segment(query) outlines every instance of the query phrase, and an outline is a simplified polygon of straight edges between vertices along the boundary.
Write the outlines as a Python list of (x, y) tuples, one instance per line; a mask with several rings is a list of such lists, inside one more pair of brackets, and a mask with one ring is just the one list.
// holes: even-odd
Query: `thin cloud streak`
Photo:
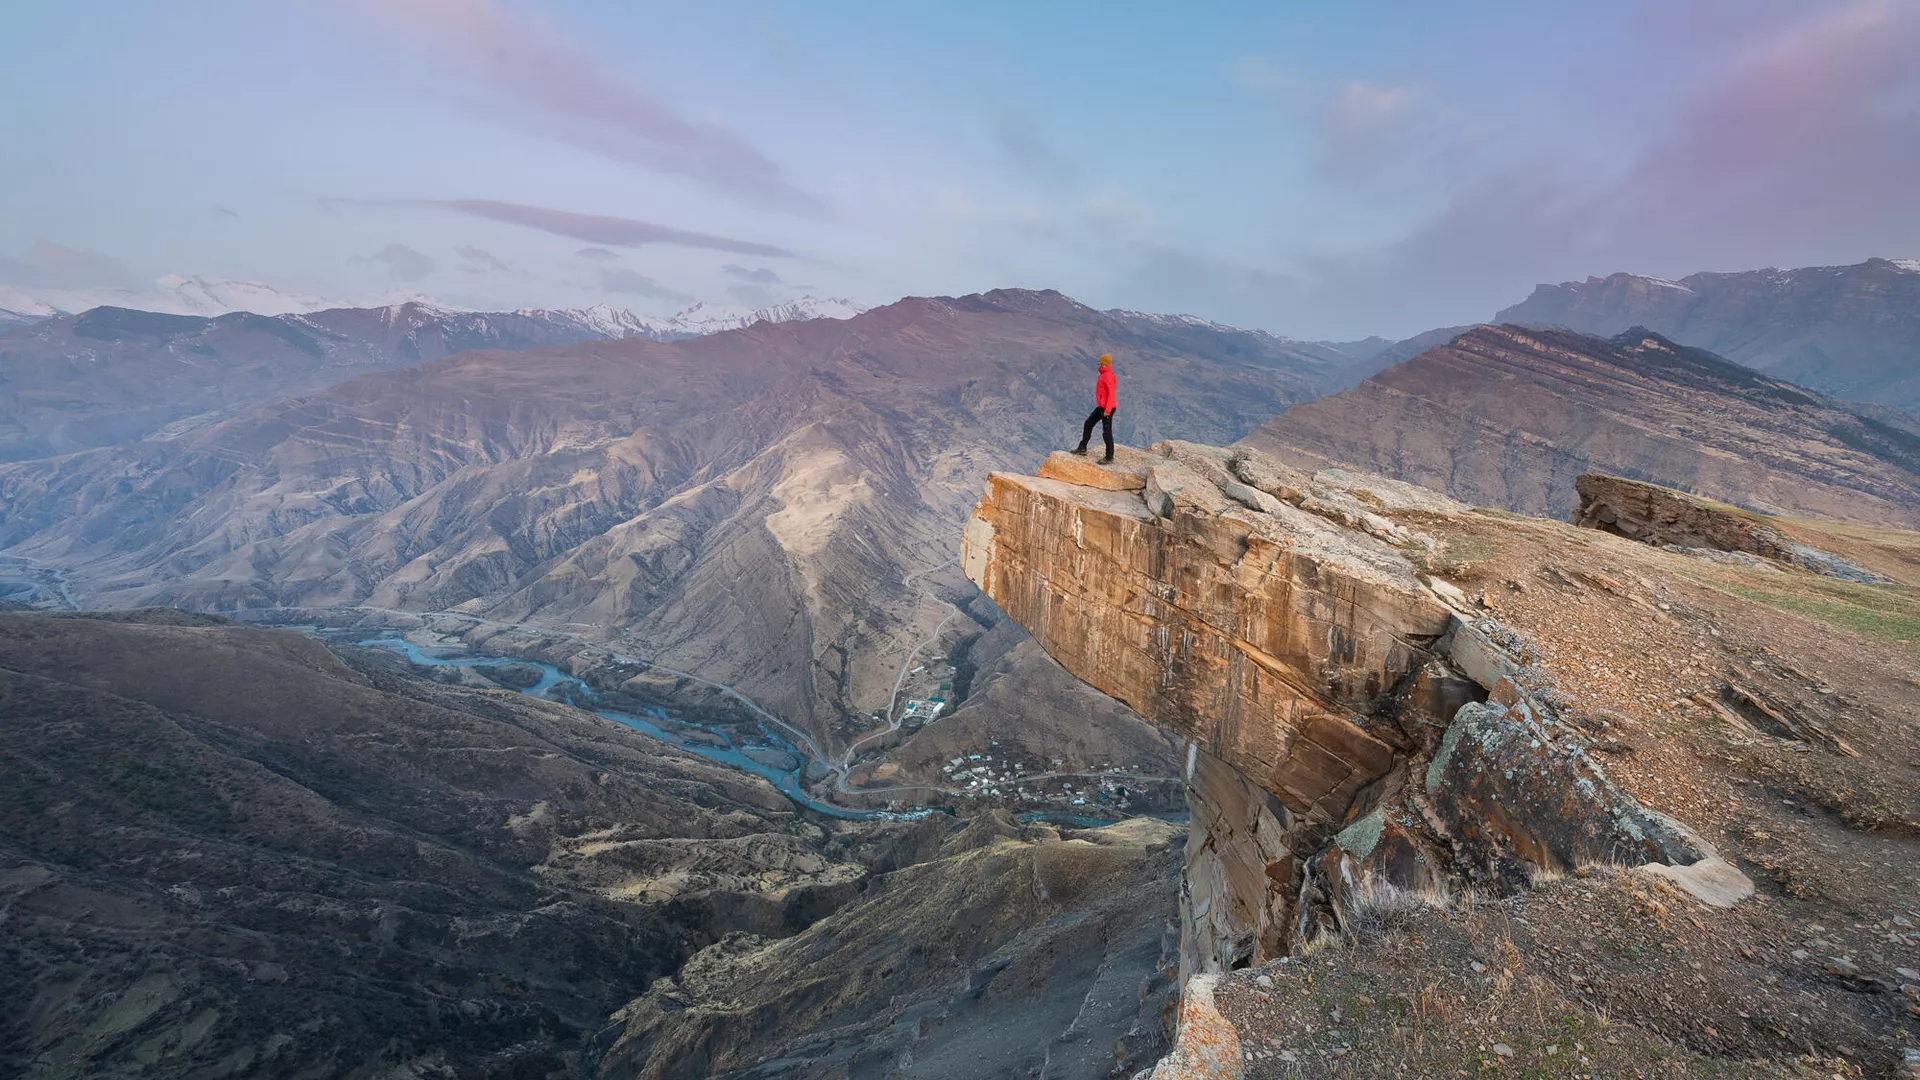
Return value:
[(750, 201), (810, 216), (826, 216), (829, 207), (821, 198), (791, 183), (780, 166), (741, 137), (718, 124), (692, 120), (603, 67), (589, 52), (494, 0), (340, 0), (344, 4), (409, 36), (419, 49), (437, 55), (444, 66), (497, 94), (509, 107), (503, 117), (607, 158), (689, 178), (708, 188)]
[(778, 273), (768, 268), (749, 268), (734, 264), (726, 264), (721, 268), (723, 273), (749, 283), (763, 286), (781, 283), (782, 279)]
[(798, 258), (794, 252), (776, 246), (691, 231), (623, 217), (588, 214), (496, 200), (474, 199), (442, 200), (376, 200), (375, 204), (437, 207), (538, 230), (584, 242), (612, 247), (639, 247), (651, 244), (663, 244), (766, 257)]
[(507, 272), (510, 268), (501, 260), (490, 252), (470, 245), (461, 245), (456, 247), (456, 253), (474, 269), (490, 272)]
[(694, 299), (689, 295), (666, 287), (651, 278), (632, 270), (622, 269), (602, 269), (598, 275), (600, 286), (605, 291), (669, 300), (683, 303)]
[(125, 262), (113, 256), (70, 248), (41, 238), (29, 248), (23, 261), (0, 256), (0, 283), (59, 288), (113, 287), (118, 288), (139, 288), (142, 284)]
[(392, 279), (396, 281), (415, 281), (430, 275), (437, 267), (437, 263), (430, 257), (403, 244), (395, 242), (370, 255), (356, 258), (360, 261), (378, 262), (385, 264)]

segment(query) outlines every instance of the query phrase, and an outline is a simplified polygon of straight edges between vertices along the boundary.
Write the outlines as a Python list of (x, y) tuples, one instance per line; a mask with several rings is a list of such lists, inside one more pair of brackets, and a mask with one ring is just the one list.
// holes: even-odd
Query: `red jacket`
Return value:
[(1117, 408), (1117, 382), (1113, 369), (1109, 366), (1101, 369), (1096, 384), (1096, 404), (1099, 409), (1110, 410)]

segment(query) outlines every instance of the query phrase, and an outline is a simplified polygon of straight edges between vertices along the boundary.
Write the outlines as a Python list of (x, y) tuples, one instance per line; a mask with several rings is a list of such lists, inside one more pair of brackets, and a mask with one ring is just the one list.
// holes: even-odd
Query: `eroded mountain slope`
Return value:
[(1313, 390), (1338, 359), (1324, 350), (1188, 322), (1095, 312), (1056, 294), (1006, 291), (956, 299), (911, 299), (849, 319), (763, 326), (671, 344), (633, 341), (514, 353), (470, 352), (424, 366), (362, 378), (165, 442), (110, 449), (0, 469), (0, 543), (69, 571), (84, 602), (102, 606), (161, 603), (213, 609), (363, 605), (412, 611), (457, 609), (500, 621), (592, 625), (633, 651), (735, 686), (799, 722), (826, 728), (885, 705), (921, 594), (906, 578), (948, 559), (947, 539), (985, 471), (1071, 437), (1085, 412), (1094, 355), (1113, 350), (1122, 361), (1121, 430), (1143, 438), (1180, 429), (1227, 440)]
[(1582, 472), (1602, 472), (1660, 483), (1765, 512), (1885, 525), (1920, 522), (1920, 427), (1898, 413), (1831, 399), (1647, 333), (1629, 333), (1606, 341), (1558, 330), (1485, 325), (1374, 376), (1355, 389), (1290, 408), (1245, 438), (1243, 442), (1305, 467), (1351, 466), (1432, 487), (1474, 504), (1555, 517), (1570, 514), (1577, 501), (1573, 483)]
[(0, 1072), (45, 1078), (267, 1073), (571, 1075), (581, 1072), (582, 1041), (610, 1011), (712, 938), (731, 931), (786, 933), (843, 900), (916, 829), (943, 825), (808, 825), (771, 786), (644, 740), (609, 720), (509, 693), (440, 686), (408, 677), (397, 659), (361, 650), (352, 666), (311, 638), (163, 611), (92, 617), (0, 612)]
[(831, 1078), (904, 1075), (962, 1080), (985, 1076), (1040, 1075), (1068, 1080), (1098, 1080), (1149, 1065), (1164, 1052), (1176, 965), (1174, 916), (1180, 829), (1148, 818), (1090, 832), (1015, 825), (1002, 815), (982, 815), (926, 862), (883, 877), (859, 900), (794, 936), (774, 941), (742, 935), (715, 945), (621, 1011), (605, 1036), (607, 1073), (653, 1080), (684, 1076)]
[(1920, 263), (1876, 258), (1855, 265), (1693, 274), (1676, 282), (1626, 273), (1538, 287), (1525, 301), (1497, 313), (1496, 322), (1562, 326), (1583, 333), (1612, 336), (1637, 325), (1726, 357), (1770, 375), (1844, 398), (1882, 403), (1910, 410), (1920, 406), (1920, 382), (1911, 360), (1920, 346)]

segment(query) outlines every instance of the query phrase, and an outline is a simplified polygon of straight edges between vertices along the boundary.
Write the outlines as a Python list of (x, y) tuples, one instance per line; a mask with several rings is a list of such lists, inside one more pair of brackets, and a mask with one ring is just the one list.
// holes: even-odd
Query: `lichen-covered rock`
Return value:
[(1206, 973), (1189, 980), (1183, 993), (1178, 1017), (1176, 1042), (1173, 1051), (1152, 1070), (1149, 1080), (1239, 1080), (1245, 1073), (1244, 1057), (1237, 1031), (1215, 1006), (1213, 992), (1219, 978), (1218, 973)]
[(1143, 498), (1150, 511), (1157, 517), (1168, 518), (1183, 510), (1215, 516), (1232, 505), (1217, 486), (1196, 470), (1179, 462), (1165, 461), (1148, 469)]
[(1601, 863), (1627, 865), (1660, 863), (1685, 867), (1711, 855), (1711, 850), (1674, 820), (1644, 807), (1616, 787), (1569, 733), (1550, 724), (1541, 704), (1519, 694), (1506, 703), (1470, 703), (1462, 707), (1426, 767), (1424, 793), (1448, 833), (1458, 862), (1483, 883), (1507, 887), (1524, 886), (1539, 872)]
[[(1225, 457), (1225, 475), (1214, 480), (1227, 495), (1257, 509), (1271, 512), (1269, 500), (1289, 504), (1345, 528), (1358, 530), (1394, 546), (1417, 545), (1421, 539), (1374, 510), (1388, 507), (1439, 512), (1457, 512), (1466, 508), (1450, 499), (1401, 482), (1335, 469), (1323, 470), (1309, 478), (1257, 450), (1241, 446)], [(1193, 444), (1162, 443), (1177, 452)]]
[[(1377, 807), (1342, 830), (1312, 864), (1313, 885), (1323, 891), (1340, 930), (1350, 930), (1368, 910), (1441, 897), (1447, 892), (1451, 863), (1424, 838), (1418, 811), (1403, 802)], [(1303, 908), (1303, 918), (1312, 914)]]

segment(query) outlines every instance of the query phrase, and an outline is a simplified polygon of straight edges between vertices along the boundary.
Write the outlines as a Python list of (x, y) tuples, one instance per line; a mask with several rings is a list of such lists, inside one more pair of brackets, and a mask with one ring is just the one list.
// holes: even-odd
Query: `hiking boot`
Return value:
[(1086, 456), (1088, 452), (1086, 446), (1080, 446), (1069, 451), (1070, 453), (1081, 456)]
[(1104, 465), (1111, 464), (1115, 461), (1113, 455), (1108, 454), (1099, 459), (1098, 463)]

